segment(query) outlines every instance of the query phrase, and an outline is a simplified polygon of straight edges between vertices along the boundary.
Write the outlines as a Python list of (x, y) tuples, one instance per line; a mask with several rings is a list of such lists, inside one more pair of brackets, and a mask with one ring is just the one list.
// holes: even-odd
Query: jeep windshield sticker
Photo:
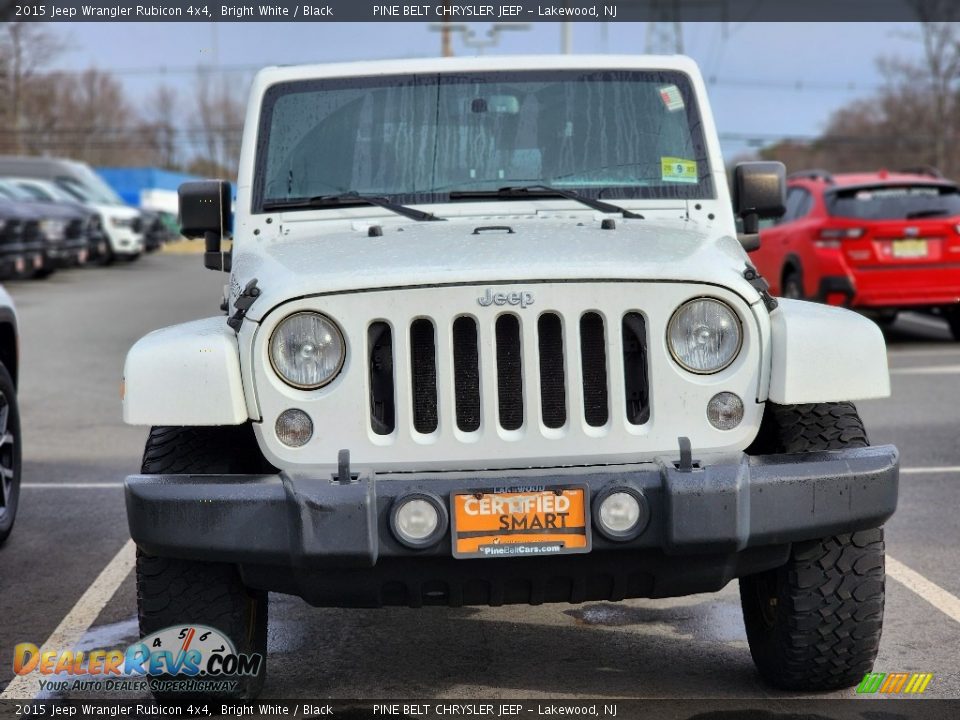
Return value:
[(692, 183), (698, 183), (697, 161), (673, 157), (661, 157), (661, 172), (662, 181), (667, 182)]
[(676, 85), (672, 84), (659, 88), (658, 92), (667, 110), (673, 112), (683, 110), (685, 106), (680, 90)]

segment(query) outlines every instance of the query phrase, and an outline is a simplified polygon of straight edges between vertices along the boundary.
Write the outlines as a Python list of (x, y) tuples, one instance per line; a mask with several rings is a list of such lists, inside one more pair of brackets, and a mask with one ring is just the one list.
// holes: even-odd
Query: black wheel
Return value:
[(949, 311), (944, 313), (945, 318), (947, 321), (953, 340), (960, 341), (960, 310), (956, 309), (952, 309)]
[[(202, 695), (207, 698), (252, 699), (261, 691), (266, 675), (268, 597), (266, 593), (245, 587), (236, 566), (224, 563), (209, 563), (150, 555), (138, 549), (136, 570), (138, 613), (141, 637), (177, 625), (198, 624), (215, 628), (233, 641), (239, 654), (259, 654), (262, 659), (255, 675), (228, 678), (238, 682), (235, 690)], [(228, 473), (253, 473), (273, 471), (260, 454), (250, 424), (234, 427), (152, 427), (146, 445), (141, 470), (143, 474)], [(156, 690), (153, 695), (162, 700), (186, 699), (190, 694)], [(177, 676), (161, 676), (160, 680), (175, 680)]]
[(895, 312), (886, 312), (873, 317), (874, 322), (882, 329), (886, 330), (892, 327), (896, 321), (899, 313)]
[(108, 240), (105, 244), (104, 252), (98, 254), (96, 264), (100, 266), (109, 266), (115, 262), (116, 257)]
[(12, 531), (18, 506), (21, 474), (21, 441), (19, 412), (15, 388), (12, 379), (4, 366), (0, 364), (0, 545), (4, 542)]
[(781, 289), (781, 296), (785, 298), (794, 299), (803, 299), (804, 295), (801, 274), (795, 270), (789, 270), (784, 276)]
[(32, 279), (37, 279), (41, 280), (47, 278), (55, 272), (55, 268), (52, 261), (48, 257), (44, 256), (42, 266), (32, 272)]
[[(751, 655), (761, 676), (772, 685), (786, 690), (805, 691), (831, 690), (855, 685), (871, 670), (879, 648), (883, 616), (885, 583), (883, 528), (878, 528), (794, 544), (787, 565), (740, 579), (741, 604)], [(868, 446), (868, 437), (853, 403), (838, 403), (780, 406), (768, 403), (758, 439), (750, 453), (804, 452)]]

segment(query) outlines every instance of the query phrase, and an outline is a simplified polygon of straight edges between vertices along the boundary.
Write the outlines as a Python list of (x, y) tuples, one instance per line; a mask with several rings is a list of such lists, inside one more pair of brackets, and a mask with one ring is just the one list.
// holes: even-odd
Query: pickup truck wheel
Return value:
[[(253, 699), (261, 692), (266, 675), (268, 597), (266, 593), (245, 587), (237, 568), (228, 563), (211, 563), (154, 556), (138, 548), (136, 570), (138, 614), (141, 637), (176, 625), (197, 624), (214, 627), (232, 640), (239, 654), (259, 654), (262, 658), (256, 675), (228, 678), (239, 683), (233, 691), (204, 694), (206, 698)], [(145, 474), (263, 473), (273, 471), (260, 454), (250, 423), (234, 427), (152, 427), (146, 444), (141, 471)], [(181, 700), (190, 698), (190, 693), (154, 692), (155, 697), (164, 700)], [(160, 676), (161, 680), (172, 680), (177, 676)]]
[(109, 242), (106, 242), (104, 252), (98, 255), (95, 263), (100, 267), (112, 265), (115, 261), (116, 257)]
[[(884, 605), (885, 576), (883, 528), (877, 528), (793, 544), (789, 561), (785, 566), (739, 579), (741, 602), (750, 652), (761, 676), (770, 684), (783, 689), (801, 691), (831, 690), (855, 685), (871, 670), (879, 648)], [(868, 446), (868, 440), (858, 413), (852, 403), (838, 403), (783, 406), (768, 403), (760, 435), (751, 452), (802, 452)]]
[(21, 470), (21, 444), (19, 414), (15, 386), (5, 366), (0, 365), (0, 545), (4, 542), (10, 534), (13, 527), (18, 505)]

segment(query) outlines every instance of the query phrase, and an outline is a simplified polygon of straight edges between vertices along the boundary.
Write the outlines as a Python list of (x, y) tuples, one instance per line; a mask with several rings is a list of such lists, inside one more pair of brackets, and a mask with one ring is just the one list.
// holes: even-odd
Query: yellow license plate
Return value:
[(894, 240), (892, 244), (892, 256), (898, 258), (914, 258), (927, 256), (928, 252), (928, 244), (926, 239), (902, 239), (898, 240)]
[(452, 495), (451, 500), (453, 555), (458, 558), (488, 558), (585, 553), (590, 551), (590, 529), (586, 487), (567, 487), (527, 491), (479, 491)]

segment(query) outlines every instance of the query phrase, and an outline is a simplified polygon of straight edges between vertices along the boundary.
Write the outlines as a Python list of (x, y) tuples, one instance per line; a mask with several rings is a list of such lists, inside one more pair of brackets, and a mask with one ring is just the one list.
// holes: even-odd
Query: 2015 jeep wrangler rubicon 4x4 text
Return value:
[[(748, 640), (758, 670), (772, 685), (805, 691), (850, 686), (872, 667), (880, 637), (884, 597), (883, 524), (897, 506), (898, 454), (893, 446), (871, 447), (852, 401), (890, 393), (884, 341), (875, 324), (847, 310), (770, 297), (743, 249), (755, 244), (758, 218), (783, 213), (783, 165), (747, 163), (734, 170), (731, 194), (701, 75), (689, 58), (604, 56), (412, 60), (264, 69), (253, 83), (243, 138), (233, 222), (230, 184), (213, 181), (185, 185), (180, 190), (183, 232), (206, 240), (205, 265), (231, 273), (222, 315), (152, 332), (134, 345), (125, 362), (124, 418), (151, 427), (140, 473), (125, 482), (129, 525), (136, 544), (139, 615), (143, 635), (180, 623), (203, 623), (233, 638), (239, 652), (266, 654), (267, 591), (295, 594), (318, 606), (353, 607), (569, 602), (676, 596), (720, 589), (738, 577)], [(237, 694), (255, 696), (264, 681), (262, 669), (239, 684)], [(232, 228), (232, 250), (220, 248)]]

